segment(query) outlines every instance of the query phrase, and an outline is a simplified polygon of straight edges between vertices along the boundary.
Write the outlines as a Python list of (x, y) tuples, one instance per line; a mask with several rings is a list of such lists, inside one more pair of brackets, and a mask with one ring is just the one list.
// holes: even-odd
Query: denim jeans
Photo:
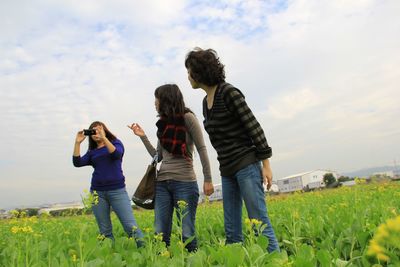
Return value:
[[(199, 196), (199, 189), (196, 181), (190, 182), (186, 182), (171, 180), (164, 181), (157, 181), (156, 184), (155, 209), (155, 233), (162, 233), (164, 242), (169, 246), (172, 226), (173, 212), (175, 207), (178, 218), (180, 221), (180, 214), (178, 208), (178, 201), (182, 200), (186, 202), (187, 204), (186, 208), (180, 211), (182, 215), (186, 213), (182, 219), (182, 235), (184, 242), (189, 238), (195, 236), (195, 219)], [(197, 250), (197, 240), (195, 238), (185, 246), (189, 252)]]
[(101, 234), (108, 238), (115, 240), (112, 231), (112, 225), (110, 215), (111, 207), (115, 212), (125, 231), (129, 237), (134, 237), (137, 243), (138, 247), (143, 246), (143, 241), (137, 239), (142, 239), (143, 235), (141, 231), (138, 227), (137, 223), (134, 217), (129, 197), (125, 188), (113, 190), (107, 191), (96, 191), (98, 195), (98, 204), (91, 206), (94, 214)]
[(250, 219), (256, 219), (262, 222), (266, 226), (262, 232), (269, 240), (268, 248), (269, 253), (276, 250), (279, 251), (278, 243), (267, 213), (267, 209), (266, 205), (263, 184), (260, 161), (249, 165), (238, 171), (234, 175), (227, 177), (222, 176), (223, 211), (224, 209), (224, 222), (227, 244), (241, 242), (243, 241), (242, 226), (242, 201), (243, 199)]

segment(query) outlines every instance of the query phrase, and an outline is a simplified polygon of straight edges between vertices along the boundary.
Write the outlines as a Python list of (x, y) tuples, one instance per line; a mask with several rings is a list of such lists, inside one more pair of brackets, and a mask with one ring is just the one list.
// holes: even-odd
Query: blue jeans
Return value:
[[(163, 240), (169, 247), (172, 225), (173, 211), (175, 207), (178, 220), (180, 220), (180, 214), (178, 211), (178, 201), (182, 200), (187, 203), (187, 207), (180, 212), (183, 214), (187, 213), (182, 219), (182, 235), (184, 243), (189, 238), (195, 236), (195, 219), (199, 196), (199, 189), (196, 181), (190, 182), (186, 182), (171, 180), (164, 181), (160, 181), (156, 182), (155, 209), (155, 233), (163, 233)], [(195, 238), (186, 245), (186, 249), (190, 252), (197, 250), (197, 240)]]
[(129, 237), (134, 237), (137, 243), (138, 247), (143, 246), (143, 240), (137, 240), (143, 238), (143, 234), (138, 227), (137, 223), (134, 217), (129, 197), (125, 188), (113, 190), (107, 191), (96, 191), (98, 195), (98, 204), (96, 205), (93, 204), (92, 209), (94, 214), (101, 234), (108, 238), (115, 240), (112, 231), (112, 225), (110, 215), (110, 208), (112, 207), (123, 227), (125, 231)]
[(273, 229), (268, 216), (264, 193), (262, 173), (260, 162), (257, 162), (249, 165), (240, 170), (233, 175), (228, 177), (222, 177), (222, 190), (223, 198), (224, 222), (227, 244), (241, 242), (243, 241), (242, 226), (242, 201), (243, 199), (250, 219), (256, 219), (260, 221), (266, 226), (261, 234), (265, 235), (269, 240), (268, 249), (269, 253), (276, 250), (279, 251), (279, 246)]

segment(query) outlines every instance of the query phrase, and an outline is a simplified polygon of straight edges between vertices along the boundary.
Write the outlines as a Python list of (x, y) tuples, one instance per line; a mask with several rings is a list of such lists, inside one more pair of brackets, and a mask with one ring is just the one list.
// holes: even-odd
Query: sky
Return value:
[[(367, 167), (400, 164), (400, 129), (398, 121), (400, 113), (400, 0), (341, 0), (201, 1), (63, 0), (0, 0), (0, 115), (2, 144), (0, 158), (0, 208), (24, 207), (59, 202), (79, 201), (84, 190), (90, 187), (92, 167), (76, 168), (72, 166), (72, 153), (76, 132), (89, 126), (92, 121), (101, 120), (123, 142), (125, 149), (123, 167), (128, 193), (132, 194), (151, 159), (140, 140), (125, 126), (134, 122), (141, 124), (151, 141), (155, 144), (157, 115), (154, 107), (154, 89), (165, 83), (176, 83), (182, 90), (186, 103), (202, 122), (201, 102), (206, 93), (190, 88), (184, 63), (185, 55), (195, 47), (215, 49), (225, 67), (226, 80), (244, 92), (247, 102), (263, 128), (273, 152), (271, 164), (275, 179), (316, 169), (328, 169), (342, 173)], [(213, 183), (220, 184), (220, 179), (216, 154), (209, 141), (208, 136), (204, 133), (212, 168)], [(200, 188), (203, 182), (201, 163), (196, 152), (194, 165)], [(82, 143), (82, 152), (86, 152), (87, 142)]]

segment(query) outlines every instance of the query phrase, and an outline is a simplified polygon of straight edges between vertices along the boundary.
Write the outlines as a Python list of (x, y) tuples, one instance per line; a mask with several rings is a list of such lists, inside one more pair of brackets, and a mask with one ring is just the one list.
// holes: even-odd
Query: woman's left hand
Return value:
[(214, 187), (212, 182), (204, 182), (203, 187), (203, 191), (206, 196), (209, 196), (214, 193)]

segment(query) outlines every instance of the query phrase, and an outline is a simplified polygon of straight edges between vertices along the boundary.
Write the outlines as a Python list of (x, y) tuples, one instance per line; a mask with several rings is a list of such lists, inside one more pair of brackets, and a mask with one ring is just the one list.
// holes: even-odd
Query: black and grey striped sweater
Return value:
[(250, 109), (247, 105), (244, 95), (238, 89), (227, 83), (221, 83), (217, 88), (215, 94), (212, 108), (208, 110), (206, 96), (203, 100), (203, 114), (205, 118), (203, 122), (205, 129), (209, 135), (211, 143), (217, 152), (220, 165), (220, 171), (222, 176), (231, 176), (244, 167), (255, 162), (266, 159), (272, 156), (272, 151), (268, 144), (263, 130)]

